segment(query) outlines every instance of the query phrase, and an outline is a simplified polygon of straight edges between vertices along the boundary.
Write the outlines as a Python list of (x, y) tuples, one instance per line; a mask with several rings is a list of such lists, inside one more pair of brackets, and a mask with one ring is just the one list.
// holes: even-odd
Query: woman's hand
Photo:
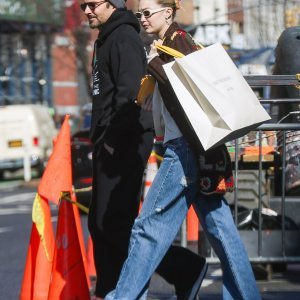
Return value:
[(163, 41), (162, 39), (158, 39), (153, 41), (156, 45), (156, 43), (162, 45)]
[(160, 39), (156, 40), (155, 39), (151, 45), (150, 44), (150, 49), (149, 53), (147, 57), (148, 63), (155, 57), (158, 56), (157, 47), (156, 49), (156, 44), (162, 44), (162, 40)]

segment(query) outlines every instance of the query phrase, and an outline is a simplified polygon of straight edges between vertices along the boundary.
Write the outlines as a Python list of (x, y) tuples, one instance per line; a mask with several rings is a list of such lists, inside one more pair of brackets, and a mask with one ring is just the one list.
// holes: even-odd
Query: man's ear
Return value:
[(115, 9), (115, 7), (109, 2), (106, 3), (106, 8), (110, 8)]
[(170, 19), (171, 18), (173, 13), (173, 9), (171, 7), (167, 7), (166, 11), (165, 9), (166, 19)]

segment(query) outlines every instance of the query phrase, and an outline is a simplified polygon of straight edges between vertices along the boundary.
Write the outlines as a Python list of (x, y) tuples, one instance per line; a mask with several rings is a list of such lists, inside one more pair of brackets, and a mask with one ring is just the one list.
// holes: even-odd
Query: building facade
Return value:
[(52, 77), (51, 39), (53, 32), (60, 30), (62, 23), (62, 8), (59, 0), (52, 1), (48, 0), (44, 1), (38, 0), (33, 1), (9, 0), (1, 0), (0, 5), (0, 105), (27, 103), (41, 103), (51, 107), (53, 103), (52, 100)]
[[(23, 103), (40, 103), (54, 108), (59, 121), (67, 114), (79, 119), (83, 106), (90, 102), (91, 62), (94, 41), (99, 31), (90, 29), (85, 16), (79, 9), (80, 0), (0, 0), (0, 105)], [(280, 1), (268, 0), (186, 0), (181, 2), (181, 8), (177, 13), (176, 21), (192, 34), (196, 41), (206, 46), (216, 42), (220, 42), (229, 48), (248, 49), (258, 49), (264, 47), (275, 47), (277, 39), (286, 26), (300, 25), (300, 15), (299, 0)], [(138, 7), (138, 0), (127, 0), (127, 7), (135, 11)], [(151, 42), (151, 38), (145, 42)]]

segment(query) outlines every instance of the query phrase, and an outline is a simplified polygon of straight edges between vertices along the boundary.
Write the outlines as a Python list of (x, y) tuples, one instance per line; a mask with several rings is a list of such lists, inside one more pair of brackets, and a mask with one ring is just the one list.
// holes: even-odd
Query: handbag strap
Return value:
[(185, 56), (185, 55), (178, 51), (170, 47), (166, 46), (156, 43), (155, 46), (157, 49), (167, 54), (176, 58), (181, 58)]
[[(181, 58), (185, 56), (184, 54), (170, 47), (156, 43), (155, 46), (157, 49), (167, 54), (176, 58)], [(198, 45), (201, 49), (206, 48), (203, 45), (199, 44)]]

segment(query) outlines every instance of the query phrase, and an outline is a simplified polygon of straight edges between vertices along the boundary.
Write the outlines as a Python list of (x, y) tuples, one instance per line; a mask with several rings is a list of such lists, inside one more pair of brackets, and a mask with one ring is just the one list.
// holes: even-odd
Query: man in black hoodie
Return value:
[[(90, 138), (94, 145), (93, 160), (93, 190), (88, 221), (88, 226), (93, 242), (95, 263), (97, 278), (95, 294), (98, 300), (104, 297), (107, 293), (115, 288), (123, 263), (127, 257), (129, 240), (132, 227), (138, 212), (143, 175), (153, 144), (153, 121), (151, 112), (144, 109), (135, 102), (138, 93), (141, 80), (146, 71), (146, 54), (139, 33), (140, 27), (138, 21), (132, 12), (127, 10), (123, 0), (115, 0), (92, 2), (84, 1), (81, 7), (88, 19), (90, 27), (99, 30), (99, 36), (95, 43), (93, 59), (93, 102)], [(175, 285), (176, 293), (179, 299), (189, 299), (190, 292), (200, 287), (198, 279), (202, 270), (206, 266), (205, 259), (182, 247), (171, 246), (157, 270), (160, 275), (170, 283)]]

